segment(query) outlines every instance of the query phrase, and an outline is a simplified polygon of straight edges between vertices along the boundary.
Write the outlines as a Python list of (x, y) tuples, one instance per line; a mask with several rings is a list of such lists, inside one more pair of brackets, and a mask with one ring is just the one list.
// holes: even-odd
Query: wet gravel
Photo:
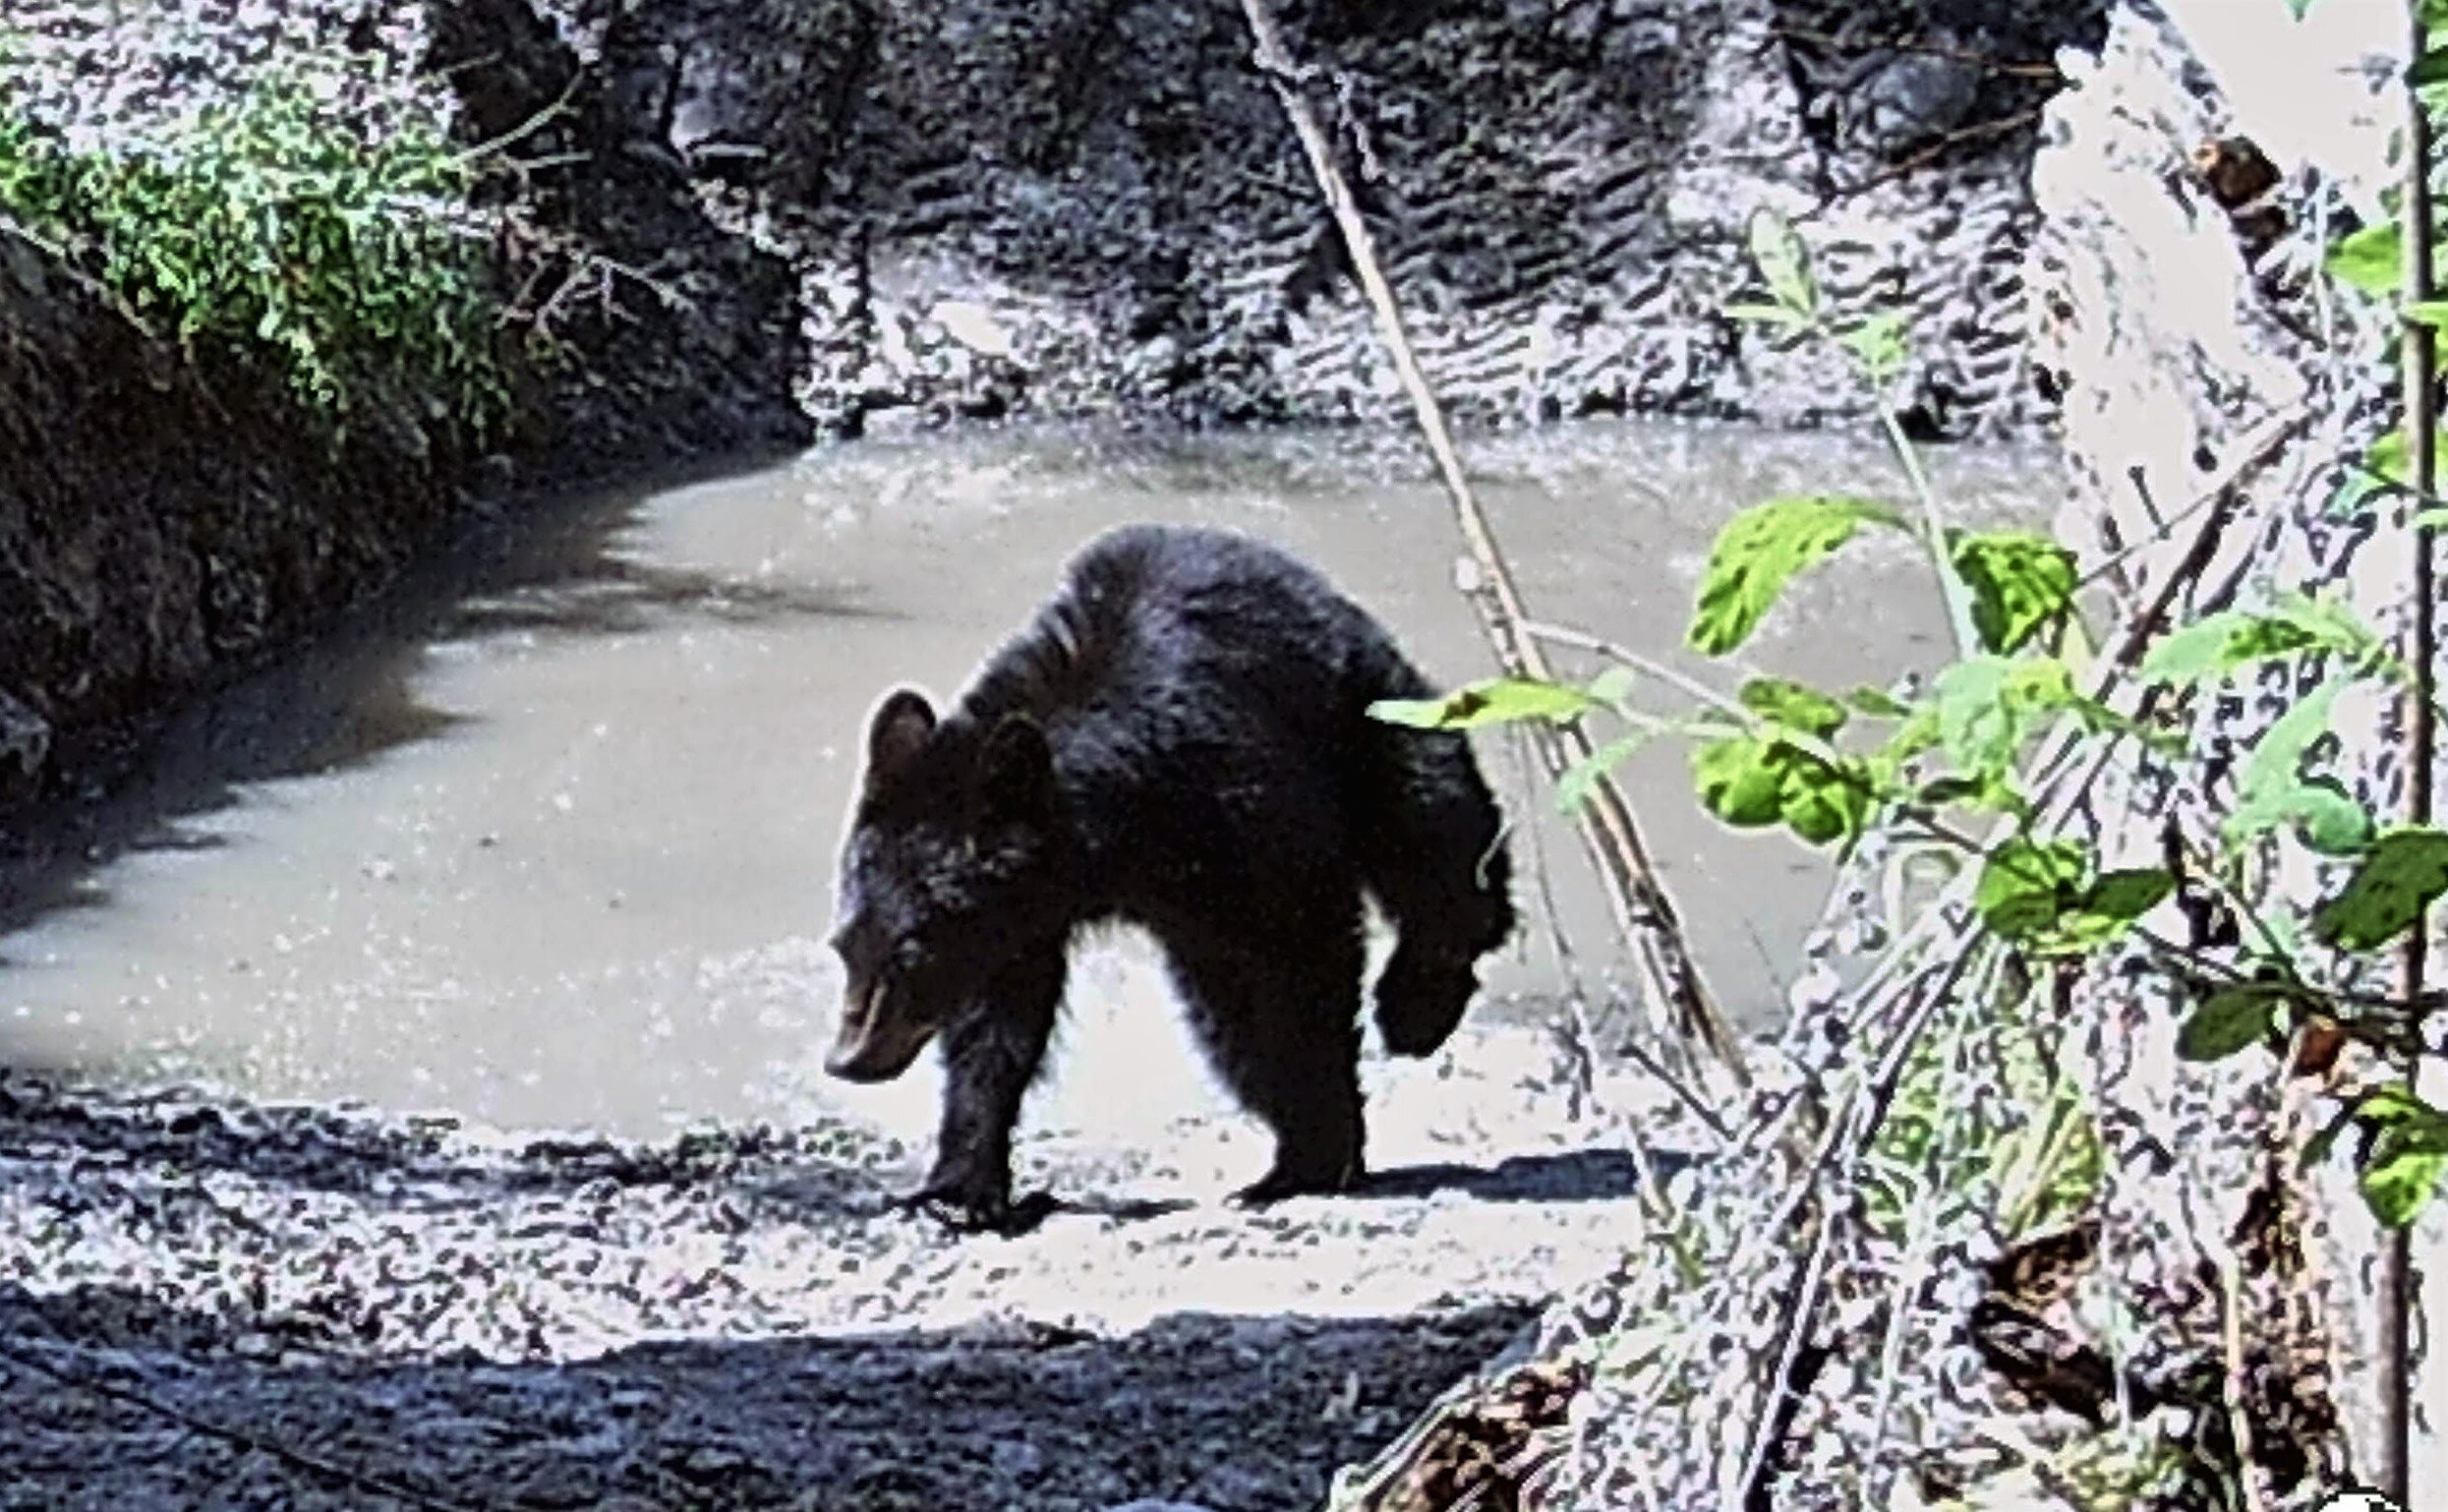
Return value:
[(356, 1111), (78, 1092), (0, 1075), (0, 1508), (1104, 1508), (1158, 1498), (1228, 1512), (1316, 1505), (1333, 1471), (1383, 1446), (1439, 1391), (1506, 1347), (1547, 1298), (1636, 1240), (1637, 1163), (1619, 1125), (1568, 1118), (1543, 1034), (1503, 1025), (1473, 1031), (1436, 1066), (1380, 1086), (1372, 1101), (1375, 1177), (1364, 1192), (1242, 1213), (1220, 1199), (1264, 1154), (1263, 1135), (1237, 1119), (1195, 1115), (1125, 1141), (1058, 1129), (1023, 1133), (1020, 1184), (1046, 1193), (1040, 1222), (1018, 1236), (957, 1235), (893, 1205), (925, 1157), (877, 1129), (827, 1121), (788, 1131), (717, 1128), (651, 1144), (528, 1136)]

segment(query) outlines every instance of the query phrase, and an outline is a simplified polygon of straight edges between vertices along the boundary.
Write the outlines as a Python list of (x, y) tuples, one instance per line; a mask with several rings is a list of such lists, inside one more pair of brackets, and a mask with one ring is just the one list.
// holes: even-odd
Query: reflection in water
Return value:
[[(693, 1117), (798, 1120), (814, 1106), (872, 1112), (915, 1133), (931, 1122), (932, 1077), (855, 1089), (817, 1076), (836, 982), (823, 950), (833, 861), (866, 710), (898, 681), (949, 695), (1052, 586), (1066, 557), (1096, 531), (1133, 519), (1171, 519), (1239, 527), (1311, 558), (1392, 625), (1430, 675), (1451, 683), (1483, 672), (1487, 657), (1451, 580), (1458, 548), (1443, 498), (1406, 436), (1352, 433), (1150, 438), (1020, 431), (839, 446), (767, 471), (582, 508), (547, 509), (438, 567), (333, 641), (185, 720), (125, 800), (78, 822), (69, 864), (19, 869), (1, 905), (0, 1059), (122, 1080), (197, 1077), (266, 1095), (447, 1108), (491, 1122), (649, 1134)], [(1536, 612), (1696, 667), (1679, 649), (1694, 583), (1717, 525), (1738, 505), (1800, 490), (1894, 491), (1883, 454), (1843, 438), (1609, 423), (1481, 442), (1470, 459)], [(1626, 769), (1627, 785), (1719, 993), (1742, 1019), (1765, 1018), (1825, 883), (1821, 866), (1787, 843), (1725, 833), (1695, 812), (1680, 752), (1658, 748)], [(1118, 937), (1080, 960), (1053, 1117), (1092, 1099), (1098, 1121), (1167, 1117), (1213, 1100), (1174, 1028), (1162, 981), (1136, 941)], [(1844, 560), (1805, 578), (1745, 655), (1747, 666), (1846, 684), (1931, 658), (1942, 630), (1921, 571), (1899, 538), (1859, 542)], [(1609, 956), (1604, 910), (1511, 741), (1491, 737), (1482, 755), (1516, 815), (1518, 860), (1551, 863), (1561, 925), (1585, 962)], [(1996, 451), (1942, 457), (1941, 478), (1965, 518), (2034, 517), (2052, 501), (2036, 453)], [(1542, 928), (1492, 971), (1497, 994), (1536, 1003), (1558, 983)]]

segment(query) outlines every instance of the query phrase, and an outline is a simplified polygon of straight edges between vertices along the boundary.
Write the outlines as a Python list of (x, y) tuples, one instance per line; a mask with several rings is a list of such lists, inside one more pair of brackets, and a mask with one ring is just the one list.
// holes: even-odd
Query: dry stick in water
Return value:
[[(1481, 582), (1469, 595), (1502, 668), (1511, 675), (1545, 679), (1551, 674), (1540, 647), (1521, 629), (1527, 614), (1504, 557), (1463, 470), (1441, 411), (1410, 345), (1397, 304), (1374, 253), (1372, 240), (1301, 85), (1299, 71), (1287, 51), (1266, 0), (1242, 0), (1254, 40), (1254, 63), (1273, 86), (1343, 237), (1404, 388), (1450, 495)], [(1625, 798), (1610, 779), (1601, 776), (1581, 811), (1577, 829), (1600, 870), (1616, 924), (1684, 1031), (1694, 1037), (1744, 1086), (1750, 1079), (1743, 1056), (1699, 973), (1672, 904), (1659, 880)], [(1537, 727), (1542, 762), (1555, 778), (1595, 750), (1586, 732), (1577, 723)]]

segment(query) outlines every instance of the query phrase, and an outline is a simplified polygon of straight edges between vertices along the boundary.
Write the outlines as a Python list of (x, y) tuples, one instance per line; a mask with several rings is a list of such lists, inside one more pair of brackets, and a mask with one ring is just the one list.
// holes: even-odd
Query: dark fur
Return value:
[(948, 1076), (937, 1163), (919, 1194), (984, 1226), (1009, 1216), (1009, 1141), (1024, 1092), (1040, 1069), (1063, 991), (1068, 948), (1082, 926), (1113, 918), (1143, 925), (1157, 938), (1213, 1067), (1278, 1138), (1274, 1165), (1244, 1200), (1348, 1188), (1363, 1174), (1363, 1120), (1357, 1074), (1365, 895), (1374, 897), (1399, 933), (1376, 988), (1376, 1019), (1390, 1050), (1424, 1057), (1449, 1037), (1476, 987), (1476, 961), (1513, 927), (1499, 813), (1462, 736), (1390, 727), (1365, 716), (1370, 701), (1430, 694), (1378, 623), (1291, 557), (1235, 534), (1132, 526), (1093, 542), (1034, 622), (993, 658), (941, 725), (919, 695), (898, 691), (878, 708), (870, 730), (868, 772), (843, 860), (837, 947), (848, 971), (842, 1039), (828, 1064), (838, 1075), (868, 1080), (899, 1075), (931, 1035), (939, 1037)]

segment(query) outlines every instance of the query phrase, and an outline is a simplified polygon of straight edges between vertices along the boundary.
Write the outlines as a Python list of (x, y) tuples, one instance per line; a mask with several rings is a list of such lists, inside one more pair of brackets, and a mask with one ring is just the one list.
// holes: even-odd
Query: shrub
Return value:
[(273, 73), (233, 100), (211, 103), (150, 135), (102, 147), (71, 148), (18, 115), (0, 115), (0, 212), (84, 269), (153, 332), (175, 338), (192, 358), (209, 352), (271, 365), (298, 399), (341, 429), (362, 404), (420, 397), (475, 434), (493, 429), (507, 415), (507, 392), (495, 345), (499, 322), (487, 231), (468, 206), (475, 167), (430, 113), (412, 111), (378, 130), (329, 106), (299, 77)]

